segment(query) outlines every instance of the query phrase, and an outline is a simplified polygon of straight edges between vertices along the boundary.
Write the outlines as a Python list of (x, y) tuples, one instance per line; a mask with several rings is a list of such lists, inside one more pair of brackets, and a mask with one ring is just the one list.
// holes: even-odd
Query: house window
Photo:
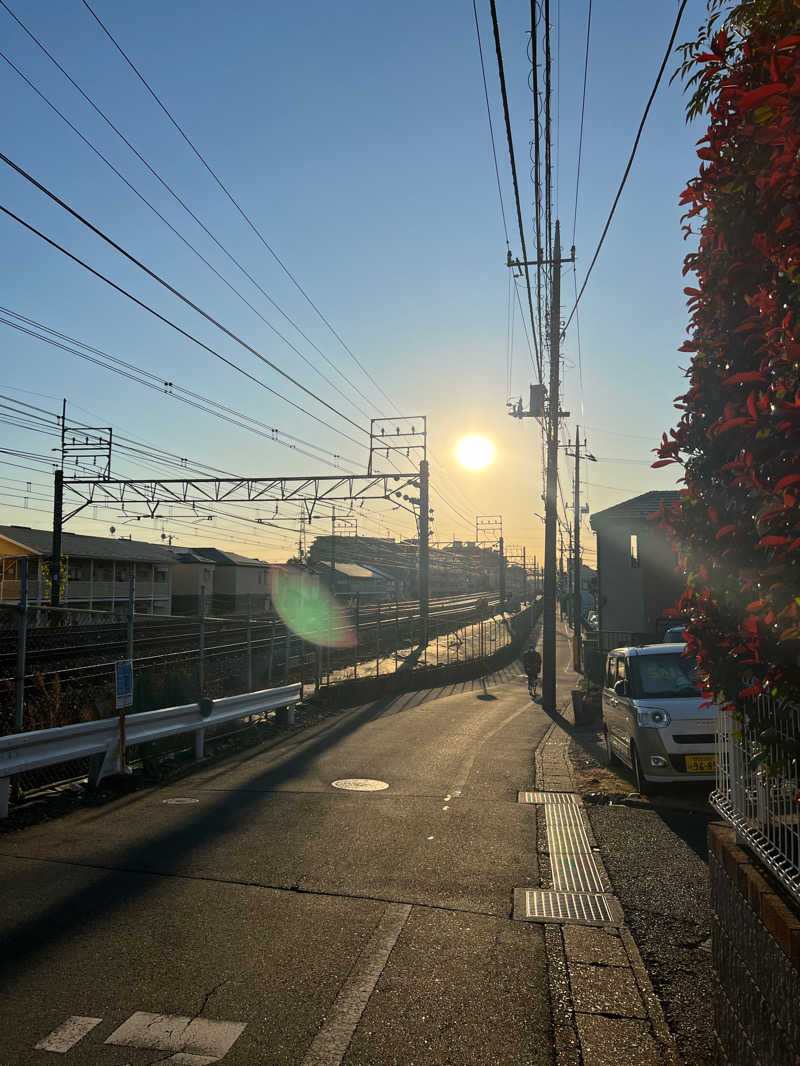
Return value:
[(155, 568), (154, 573), (154, 583), (166, 583), (167, 579), (167, 572), (166, 568)]
[(640, 566), (638, 543), (638, 537), (635, 533), (630, 536), (630, 557), (631, 567), (636, 568)]

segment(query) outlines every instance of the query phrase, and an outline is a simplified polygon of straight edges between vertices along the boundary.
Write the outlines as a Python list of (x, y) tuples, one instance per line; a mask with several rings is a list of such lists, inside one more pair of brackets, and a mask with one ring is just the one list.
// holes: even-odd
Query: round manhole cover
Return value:
[(388, 783), (379, 780), (369, 779), (342, 779), (332, 782), (332, 786), (339, 789), (354, 791), (378, 791), (386, 789), (389, 787)]
[(199, 803), (199, 799), (187, 798), (172, 798), (161, 801), (165, 804), (171, 805), (188, 804), (192, 804)]

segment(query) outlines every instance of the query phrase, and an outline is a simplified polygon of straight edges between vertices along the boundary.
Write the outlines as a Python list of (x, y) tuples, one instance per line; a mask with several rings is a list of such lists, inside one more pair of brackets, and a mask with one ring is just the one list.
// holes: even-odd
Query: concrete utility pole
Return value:
[(506, 598), (506, 573), (505, 568), (504, 539), (502, 534), (499, 539), (499, 596), (501, 608), (504, 606)]
[(552, 287), (551, 296), (549, 400), (547, 423), (547, 459), (545, 513), (545, 539), (542, 647), (542, 705), (545, 711), (553, 713), (556, 707), (556, 558), (557, 485), (560, 353), (560, 290), (561, 268), (560, 223), (556, 219), (552, 269)]
[(574, 491), (573, 580), (574, 585), (573, 592), (573, 630), (574, 634), (573, 655), (573, 668), (579, 672), (581, 668), (582, 630), (581, 560), (580, 547), (580, 450), (579, 427), (576, 426)]

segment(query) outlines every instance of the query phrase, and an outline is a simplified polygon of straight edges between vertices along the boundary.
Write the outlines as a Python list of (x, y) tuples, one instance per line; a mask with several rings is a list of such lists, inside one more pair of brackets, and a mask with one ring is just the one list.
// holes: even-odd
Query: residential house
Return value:
[[(200, 608), (200, 586), (205, 586), (205, 613), (217, 615), (230, 614), (265, 614), (271, 607), (269, 563), (212, 547), (198, 547), (190, 549), (173, 549), (177, 562), (176, 575), (181, 591), (181, 603), (186, 613), (197, 613)], [(213, 572), (209, 575), (209, 566)]]
[[(171, 614), (171, 572), (175, 558), (167, 547), (129, 539), (87, 536), (63, 532), (61, 549), (62, 561), (62, 584), (60, 603), (65, 607), (112, 610), (129, 604), (130, 578), (134, 577), (135, 612), (165, 615)], [(21, 585), (21, 559), (28, 559), (28, 601), (33, 605), (47, 604), (50, 599), (50, 562), (52, 554), (52, 532), (17, 526), (0, 526), (0, 602), (18, 602)]]
[(597, 537), (597, 606), (601, 639), (606, 644), (659, 640), (669, 622), (663, 613), (676, 605), (685, 586), (685, 579), (676, 569), (677, 559), (670, 540), (656, 521), (648, 521), (648, 516), (657, 511), (663, 502), (667, 506), (680, 497), (678, 491), (650, 491), (594, 514), (590, 518), (590, 524)]

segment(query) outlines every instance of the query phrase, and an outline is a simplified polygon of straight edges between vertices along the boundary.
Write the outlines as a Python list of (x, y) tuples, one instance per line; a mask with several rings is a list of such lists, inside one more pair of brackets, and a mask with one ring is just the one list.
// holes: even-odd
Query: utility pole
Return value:
[(560, 291), (561, 269), (560, 224), (556, 219), (552, 271), (552, 286), (550, 312), (550, 340), (549, 397), (547, 424), (547, 456), (545, 518), (545, 538), (542, 658), (542, 705), (545, 711), (552, 713), (556, 710), (556, 566), (557, 480), (559, 411), (560, 339)]
[(573, 631), (574, 635), (573, 656), (573, 667), (577, 673), (581, 668), (582, 605), (581, 598), (580, 512), (580, 448), (579, 427), (576, 426), (575, 453), (573, 540), (574, 553), (573, 558), (573, 596)]
[(60, 598), (60, 580), (63, 514), (63, 469), (56, 469), (54, 473), (54, 494), (52, 548), (50, 567), (50, 605), (54, 607), (59, 606)]
[(526, 549), (523, 545), (522, 552), (523, 557), (522, 570), (522, 598), (523, 602), (527, 602), (528, 597), (527, 582), (526, 555)]

